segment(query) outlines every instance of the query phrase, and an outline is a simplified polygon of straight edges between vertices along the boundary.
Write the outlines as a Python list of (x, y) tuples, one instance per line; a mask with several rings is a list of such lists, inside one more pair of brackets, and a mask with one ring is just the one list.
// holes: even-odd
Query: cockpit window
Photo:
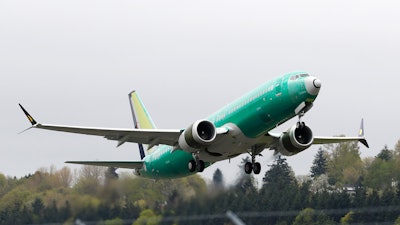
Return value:
[(301, 77), (307, 77), (311, 75), (308, 74), (297, 74), (299, 75), (294, 75), (290, 77), (290, 80), (293, 80), (291, 81), (296, 80)]

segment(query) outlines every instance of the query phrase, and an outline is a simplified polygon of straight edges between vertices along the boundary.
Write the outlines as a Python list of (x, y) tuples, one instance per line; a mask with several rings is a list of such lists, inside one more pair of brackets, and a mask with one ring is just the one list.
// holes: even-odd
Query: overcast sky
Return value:
[[(16, 134), (30, 126), (17, 104), (22, 103), (38, 122), (73, 125), (128, 128), (133, 126), (127, 94), (136, 88), (159, 128), (185, 128), (191, 123), (206, 116), (265, 81), (288, 72), (299, 70), (307, 71), (322, 80), (322, 88), (313, 108), (303, 118), (316, 135), (356, 135), (361, 118), (365, 118), (365, 130), (371, 149), (361, 147), (362, 157), (374, 156), (387, 144), (391, 149), (400, 137), (399, 129), (400, 9), (399, 1), (322, 1), (318, 0), (306, 1), (221, 1), (217, 0), (193, 1), (81, 1), (70, 0), (66, 1), (0, 1), (0, 101), (1, 105), (0, 146), (0, 173), (19, 177), (51, 165), (61, 168), (65, 160), (138, 160), (139, 155), (135, 144), (126, 144), (116, 149), (116, 143), (103, 138), (38, 130)], [(318, 147), (317, 145), (287, 160), (297, 175), (308, 174)], [(243, 156), (231, 161), (218, 163), (204, 172), (204, 177), (210, 178), (218, 166), (226, 176), (231, 181), (239, 171), (236, 166)], [(264, 166), (260, 178), (268, 170), (272, 153), (266, 151), (259, 160)], [(292, 119), (276, 130), (284, 131), (297, 121)]]

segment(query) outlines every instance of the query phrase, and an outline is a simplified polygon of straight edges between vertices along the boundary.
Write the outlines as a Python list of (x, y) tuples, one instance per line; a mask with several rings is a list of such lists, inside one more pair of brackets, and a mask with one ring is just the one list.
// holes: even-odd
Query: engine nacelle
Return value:
[(209, 146), (213, 140), (214, 142), (214, 140), (216, 136), (216, 129), (215, 125), (211, 122), (207, 120), (198, 120), (191, 125), (180, 135), (179, 140), (179, 147), (183, 150), (191, 152), (194, 152), (203, 147)]
[(282, 154), (287, 156), (294, 155), (308, 148), (312, 145), (313, 141), (313, 134), (311, 129), (303, 123), (298, 123), (292, 127), (280, 137), (278, 151)]

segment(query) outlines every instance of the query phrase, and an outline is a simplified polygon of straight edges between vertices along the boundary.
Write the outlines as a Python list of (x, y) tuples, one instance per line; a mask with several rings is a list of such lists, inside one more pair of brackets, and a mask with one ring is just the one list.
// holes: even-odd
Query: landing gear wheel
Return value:
[(297, 121), (297, 128), (301, 128), (305, 127), (305, 122), (303, 122), (299, 121), (298, 123)]
[(259, 162), (255, 162), (253, 165), (253, 170), (254, 174), (259, 174), (261, 170), (261, 164)]
[(203, 160), (198, 160), (197, 165), (197, 169), (196, 167), (197, 172), (203, 172), (205, 168), (205, 165)]
[(196, 170), (196, 164), (195, 160), (190, 160), (188, 163), (188, 168), (190, 172), (195, 172)]
[(253, 167), (252, 163), (248, 162), (246, 162), (244, 166), (244, 169), (246, 174), (250, 174), (252, 172), (253, 168)]

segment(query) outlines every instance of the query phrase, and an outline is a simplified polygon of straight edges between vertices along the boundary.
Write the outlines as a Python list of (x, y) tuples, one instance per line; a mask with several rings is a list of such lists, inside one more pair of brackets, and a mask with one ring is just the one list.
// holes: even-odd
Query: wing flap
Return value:
[(90, 165), (95, 166), (114, 167), (118, 168), (135, 169), (140, 169), (143, 167), (144, 163), (143, 161), (66, 161), (65, 163), (75, 164)]

